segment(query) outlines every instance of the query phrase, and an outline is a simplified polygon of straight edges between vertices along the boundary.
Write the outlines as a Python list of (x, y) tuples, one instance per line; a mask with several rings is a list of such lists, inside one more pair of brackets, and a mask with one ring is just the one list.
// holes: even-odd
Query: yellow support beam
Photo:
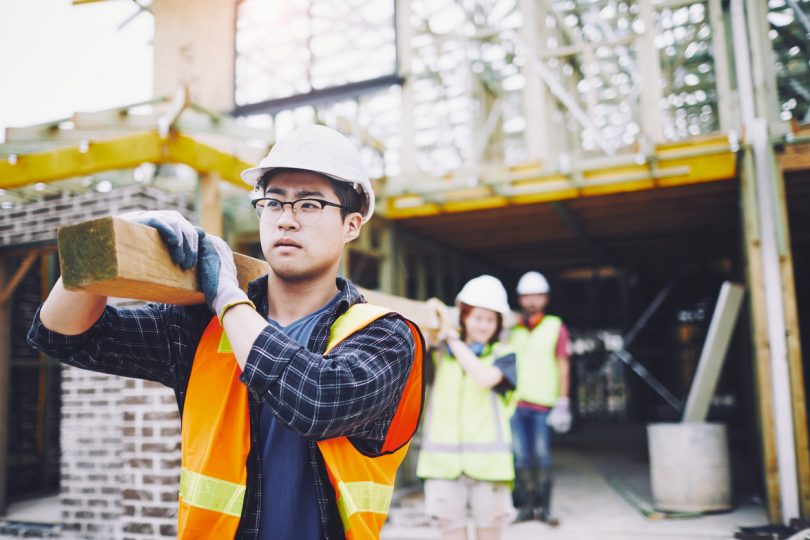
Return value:
[(105, 171), (137, 167), (144, 162), (161, 163), (168, 152), (167, 141), (161, 140), (157, 133), (152, 131), (109, 140), (94, 142), (84, 142), (77, 146), (60, 148), (45, 152), (21, 155), (0, 161), (0, 189), (11, 189), (38, 182), (48, 182)]
[(215, 173), (224, 180), (247, 189), (239, 177), (239, 172), (252, 165), (232, 155), (197, 141), (191, 137), (178, 133), (172, 133), (163, 139), (156, 130), (108, 140), (84, 142), (77, 146), (67, 147), (45, 152), (19, 155), (0, 161), (0, 189), (12, 189), (38, 182), (49, 182), (111, 170), (132, 168), (146, 162), (158, 164), (177, 163), (185, 164), (202, 173)]
[[(417, 185), (411, 192), (387, 196), (383, 207), (384, 215), (390, 219), (405, 219), (439, 214), (570, 199), (580, 197), (602, 195), (732, 179), (736, 177), (736, 156), (725, 135), (701, 140), (658, 145), (655, 154), (642, 163), (612, 164), (583, 169), (570, 174), (542, 172), (537, 165), (511, 168), (499, 177), (482, 178), (478, 188), (458, 187), (450, 180), (437, 180), (431, 184), (424, 183), (426, 190), (421, 193)], [(442, 181), (449, 184), (446, 189), (441, 190)]]
[(230, 154), (224, 152), (197, 141), (191, 137), (178, 133), (170, 135), (169, 155), (166, 162), (186, 164), (199, 172), (210, 173), (215, 173), (224, 180), (243, 188), (247, 189), (248, 187), (239, 176), (242, 170), (254, 166)]

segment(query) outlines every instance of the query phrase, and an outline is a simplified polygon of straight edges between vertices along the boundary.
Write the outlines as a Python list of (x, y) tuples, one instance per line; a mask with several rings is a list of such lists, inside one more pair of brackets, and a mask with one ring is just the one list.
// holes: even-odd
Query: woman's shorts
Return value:
[(463, 475), (454, 480), (425, 479), (425, 506), (427, 515), (443, 523), (443, 530), (450, 531), (465, 527), (469, 515), (477, 528), (499, 528), (505, 526), (513, 519), (515, 512), (512, 502), (510, 484), (506, 482), (479, 481)]

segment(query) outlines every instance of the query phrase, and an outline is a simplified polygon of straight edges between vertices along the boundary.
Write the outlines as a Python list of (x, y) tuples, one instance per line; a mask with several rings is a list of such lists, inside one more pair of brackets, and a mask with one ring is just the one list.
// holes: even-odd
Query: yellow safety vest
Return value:
[(555, 316), (545, 315), (540, 324), (530, 331), (526, 326), (518, 325), (512, 328), (509, 340), (517, 356), (517, 371), (518, 379), (516, 393), (516, 399), (550, 407), (554, 405), (559, 395), (559, 369), (556, 354), (556, 348), (562, 324), (561, 319)]
[[(423, 428), (422, 444), (417, 467), (417, 475), (422, 478), (441, 479), (454, 479), (463, 474), (474, 479), (489, 481), (513, 481), (514, 473), (509, 418), (511, 413), (508, 396), (502, 396), (490, 389), (479, 386), (471, 377), (467, 376), (460, 364), (450, 354), (443, 354), (438, 364)], [(492, 365), (496, 359), (512, 351), (501, 344), (485, 349), (479, 360), (487, 365)]]

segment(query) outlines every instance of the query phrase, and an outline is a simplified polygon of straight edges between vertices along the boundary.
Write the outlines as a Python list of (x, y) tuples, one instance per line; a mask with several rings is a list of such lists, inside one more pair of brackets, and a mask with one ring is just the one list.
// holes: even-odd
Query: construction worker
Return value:
[(510, 415), (509, 396), (516, 383), (515, 356), (505, 345), (498, 342), (504, 318), (510, 312), (506, 291), (500, 281), (493, 276), (483, 275), (470, 280), (458, 294), (460, 333), (446, 314), (439, 318), (444, 321), (439, 335), (440, 347), (433, 356), (436, 366), (416, 474), (425, 480), (425, 512), (437, 522), (444, 540), (463, 540), (467, 538), (467, 519), (472, 516), (479, 540), (500, 539), (503, 527), (510, 522), (514, 514), (510, 496), (510, 484), (514, 477), (509, 420)]
[(67, 291), (58, 282), (36, 315), (28, 339), (33, 346), (69, 365), (109, 373), (158, 381), (174, 390), (182, 416), (182, 464), (178, 520), (178, 538), (226, 538), (320, 540), (378, 538), (390, 503), (396, 469), (402, 460), (419, 419), (422, 400), (422, 338), (414, 325), (393, 312), (367, 304), (350, 281), (336, 277), (344, 245), (355, 239), (374, 211), (374, 194), (357, 149), (342, 134), (322, 126), (303, 126), (277, 142), (259, 166), (242, 171), (242, 179), (254, 188), (252, 202), (259, 218), (261, 243), (270, 273), (250, 283), (246, 294), (239, 288), (231, 250), (221, 239), (198, 231), (175, 212), (140, 212), (123, 217), (157, 228), (176, 262), (186, 269), (196, 264), (207, 305), (186, 307), (156, 304), (124, 309), (106, 306), (106, 297)]
[(522, 311), (520, 322), (511, 329), (509, 340), (517, 355), (518, 385), (516, 391), (517, 406), (511, 422), (513, 435), (516, 478), (513, 500), (518, 510), (517, 522), (535, 519), (554, 526), (558, 525), (558, 520), (550, 515), (552, 487), (552, 467), (549, 426), (558, 432), (566, 432), (570, 429), (571, 419), (569, 408), (569, 359), (571, 355), (569, 333), (559, 317), (545, 314), (550, 290), (548, 282), (542, 274), (533, 271), (522, 275), (517, 287), (518, 300)]

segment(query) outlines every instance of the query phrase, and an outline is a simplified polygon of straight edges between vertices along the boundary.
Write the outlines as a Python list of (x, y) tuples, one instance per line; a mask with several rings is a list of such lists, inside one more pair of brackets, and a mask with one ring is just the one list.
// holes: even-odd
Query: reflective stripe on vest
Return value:
[(350, 516), (360, 512), (367, 512), (387, 515), (393, 495), (393, 486), (371, 482), (364, 482), (338, 482), (338, 490), (339, 498), (343, 501), (338, 508), (345, 530), (350, 529)]
[[(228, 339), (215, 316), (206, 328), (197, 350), (184, 404), (181, 487), (178, 521), (178, 538), (233, 538), (237, 531), (245, 495), (246, 461), (250, 446), (247, 389), (239, 380), (240, 372)], [(413, 323), (404, 319), (413, 335), (415, 344), (413, 364), (382, 448), (382, 456), (371, 457), (360, 454), (346, 437), (340, 437), (318, 442), (336, 499), (347, 540), (378, 538), (389, 508), (397, 469), (404, 457), (419, 420), (423, 399), (422, 366), (423, 338)], [(332, 324), (325, 356), (347, 337), (387, 314), (390, 310), (367, 304), (355, 304)]]
[(546, 315), (538, 326), (531, 330), (523, 326), (517, 326), (512, 329), (509, 341), (514, 348), (517, 356), (517, 368), (518, 380), (516, 394), (516, 399), (547, 406), (553, 406), (559, 396), (559, 370), (556, 355), (556, 348), (562, 324), (561, 319), (555, 316)]
[(189, 505), (237, 517), (241, 516), (246, 486), (221, 480), (182, 468), (180, 478), (180, 495)]
[[(471, 377), (467, 376), (458, 361), (446, 354), (439, 361), (423, 432), (423, 441), (417, 468), (417, 475), (423, 478), (454, 479), (463, 474), (480, 480), (495, 481), (508, 481), (514, 479), (514, 472), (509, 423), (510, 409), (506, 400), (491, 389), (480, 387)], [(496, 358), (508, 352), (501, 346), (486, 351), (478, 360), (485, 364), (492, 365)]]

